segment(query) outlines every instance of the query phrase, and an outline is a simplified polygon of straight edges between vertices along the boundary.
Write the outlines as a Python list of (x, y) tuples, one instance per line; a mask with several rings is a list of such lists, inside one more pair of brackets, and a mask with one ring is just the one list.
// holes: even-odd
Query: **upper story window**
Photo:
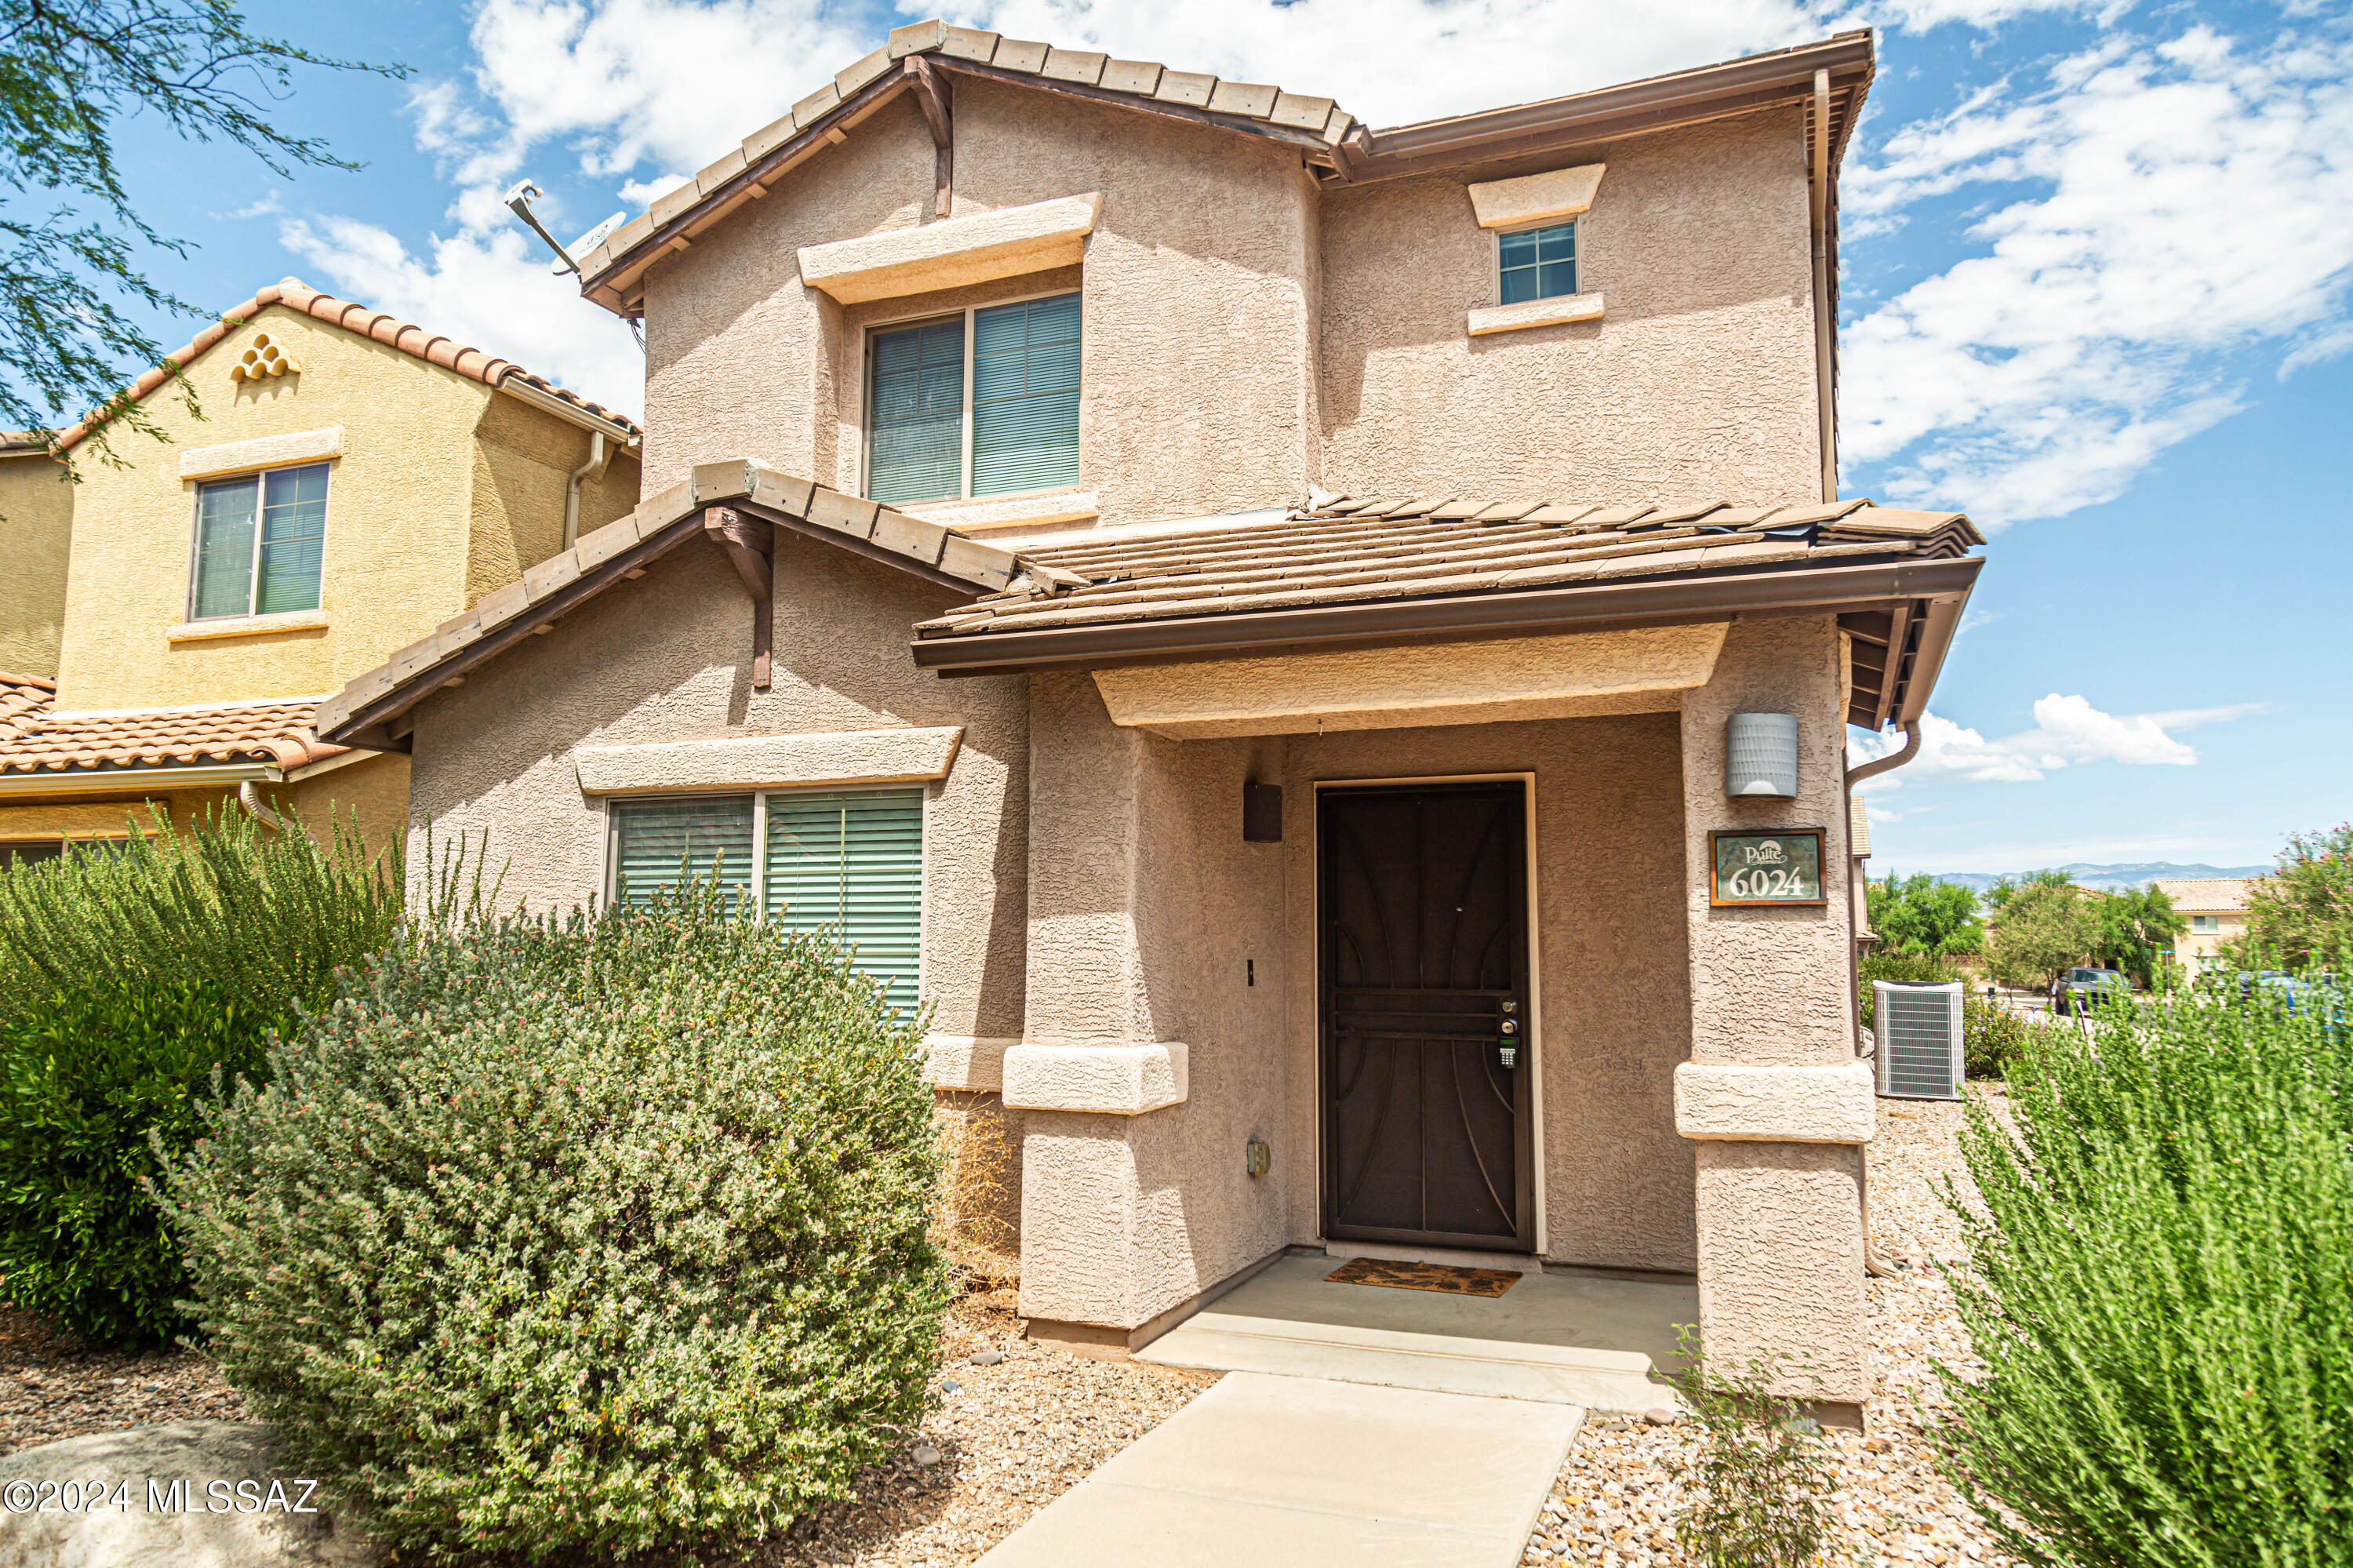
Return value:
[(1006, 494), (1072, 484), (1079, 481), (1080, 294), (1071, 293), (968, 311), (959, 315), (877, 331), (870, 342), (867, 496), (885, 503)]
[(195, 549), (195, 564), (189, 612), (191, 621), (319, 609), (329, 465), (319, 463), (207, 482), (199, 487)]
[(2211, 915), (2193, 915), (2191, 918), (2191, 930), (2196, 933), (2218, 933), (2221, 927), (2220, 916)]
[(791, 789), (746, 794), (615, 800), (611, 807), (611, 897), (616, 904), (642, 906), (685, 877), (716, 877), (732, 912), (758, 911), (760, 918), (787, 932), (828, 932), (849, 950), (854, 967), (883, 986), (892, 1007), (912, 1008), (916, 1001), (922, 918), (923, 790), (919, 789)]
[(1577, 224), (1573, 221), (1498, 234), (1499, 302), (1507, 305), (1542, 299), (1569, 296), (1577, 294)]

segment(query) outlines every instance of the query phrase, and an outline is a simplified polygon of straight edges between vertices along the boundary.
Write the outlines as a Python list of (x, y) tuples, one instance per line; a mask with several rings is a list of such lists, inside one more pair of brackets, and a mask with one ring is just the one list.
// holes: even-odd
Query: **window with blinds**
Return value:
[(329, 467), (322, 462), (201, 485), (198, 495), (195, 582), (191, 593), (191, 620), (319, 609)]
[(869, 456), (869, 497), (886, 503), (958, 496), (962, 490), (965, 384), (965, 323), (961, 317), (880, 333), (873, 337), (871, 355)]
[(1078, 483), (1081, 295), (1073, 293), (968, 311), (963, 315), (877, 331), (869, 340), (867, 494), (885, 503), (1008, 493)]
[(1079, 476), (1080, 295), (1071, 294), (976, 311), (974, 319), (972, 495), (980, 496), (1075, 483)]
[(892, 1006), (911, 1009), (916, 1002), (920, 959), (923, 792), (920, 788), (819, 791), (794, 789), (738, 796), (617, 800), (611, 804), (612, 898), (616, 904), (643, 907), (659, 892), (696, 878), (717, 876), (733, 911), (754, 910), (786, 932), (828, 932), (850, 952), (855, 968), (882, 983)]

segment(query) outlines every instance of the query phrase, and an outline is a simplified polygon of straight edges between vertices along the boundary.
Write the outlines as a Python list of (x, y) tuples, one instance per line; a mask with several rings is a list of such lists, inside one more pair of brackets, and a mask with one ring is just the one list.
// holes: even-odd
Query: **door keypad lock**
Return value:
[[(1517, 1035), (1520, 1027), (1515, 1017), (1505, 1016), (1498, 1026), (1503, 1038), (1497, 1044), (1497, 1061), (1500, 1067), (1505, 1070), (1515, 1069), (1519, 1052)], [(1516, 1002), (1506, 1000), (1500, 1006), (1507, 1015), (1516, 1012)]]

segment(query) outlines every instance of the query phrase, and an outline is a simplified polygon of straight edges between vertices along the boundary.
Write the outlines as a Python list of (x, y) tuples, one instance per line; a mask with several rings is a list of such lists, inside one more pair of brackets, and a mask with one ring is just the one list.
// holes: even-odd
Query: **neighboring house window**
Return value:
[(5, 870), (13, 866), (27, 865), (58, 858), (63, 853), (64, 846), (61, 841), (0, 842), (0, 870)]
[(2218, 933), (2221, 927), (2219, 916), (2208, 915), (2196, 915), (2191, 916), (2191, 930), (2195, 933)]
[(919, 967), (922, 901), (923, 789), (877, 789), (832, 791), (797, 789), (743, 795), (620, 800), (612, 803), (612, 899), (617, 904), (641, 906), (684, 878), (717, 877), (733, 912), (751, 908), (786, 932), (828, 931), (853, 952), (856, 968), (885, 985), (891, 1005), (908, 1009), (915, 1002)]
[(323, 462), (202, 484), (198, 492), (195, 581), (190, 609), (191, 620), (319, 609), (328, 474)]
[(1079, 476), (1081, 295), (1072, 293), (969, 311), (963, 315), (878, 331), (870, 344), (868, 497), (886, 503), (1005, 494), (1077, 483)]
[(1498, 235), (1500, 303), (1506, 304), (1577, 294), (1576, 224), (1572, 222)]

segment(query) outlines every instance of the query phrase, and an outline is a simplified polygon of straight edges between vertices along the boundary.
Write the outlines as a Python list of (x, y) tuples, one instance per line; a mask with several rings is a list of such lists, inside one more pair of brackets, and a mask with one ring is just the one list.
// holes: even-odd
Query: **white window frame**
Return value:
[[(192, 482), (185, 611), (185, 624), (200, 625), (209, 621), (251, 619), (257, 615), (260, 557), (263, 540), (262, 514), (266, 498), (266, 476), (270, 472), (317, 466), (328, 469), (328, 495), (322, 517), (321, 576), (318, 611), (326, 609), (325, 579), (326, 545), (332, 527), (336, 485), (333, 457), (274, 464), (269, 467), (207, 476)], [(202, 548), (203, 493), (209, 487), (237, 482), (250, 478), (258, 483), (246, 609), (235, 615), (199, 617), (197, 600)], [(282, 613), (311, 614), (317, 611), (294, 611)]]
[[(964, 348), (958, 494), (888, 504), (895, 506), (925, 505), (972, 500), (1001, 501), (1062, 493), (1072, 487), (1066, 483), (976, 497), (972, 494), (973, 445), (973, 401), (976, 318), (980, 312), (1041, 300), (1079, 296), (1081, 315), (1081, 390), (1082, 409), (1086, 382), (1085, 346), (1088, 341), (1084, 289), (1059, 288), (992, 300), (958, 310), (924, 312), (868, 323), (862, 329), (858, 383), (859, 471), (858, 493), (869, 495), (871, 482), (871, 378), (874, 369), (874, 344), (878, 334), (916, 325), (961, 319)], [(1084, 473), (1083, 424), (1082, 428), (1081, 474)]]
[(768, 803), (772, 795), (806, 792), (851, 793), (918, 789), (922, 801), (918, 821), (919, 884), (917, 947), (916, 1006), (928, 996), (929, 935), (933, 885), (929, 822), (935, 785), (902, 781), (867, 785), (844, 785), (829, 782), (744, 789), (655, 791), (604, 799), (603, 864), (599, 878), (599, 901), (608, 910), (618, 906), (618, 804), (639, 800), (733, 800), (748, 793), (753, 800), (751, 899), (754, 923), (765, 924), (765, 875)]
[(1514, 225), (1491, 230), (1494, 241), (1490, 248), (1491, 281), (1490, 295), (1498, 308), (1503, 306), (1501, 252), (1505, 237), (1565, 226), (1575, 231), (1573, 240), (1573, 264), (1576, 270), (1575, 287), (1569, 293), (1561, 295), (1540, 295), (1520, 303), (1534, 303), (1541, 300), (1575, 298), (1590, 291), (1586, 274), (1584, 239), (1581, 232), (1583, 215), (1578, 213), (1565, 219), (1550, 218)]

